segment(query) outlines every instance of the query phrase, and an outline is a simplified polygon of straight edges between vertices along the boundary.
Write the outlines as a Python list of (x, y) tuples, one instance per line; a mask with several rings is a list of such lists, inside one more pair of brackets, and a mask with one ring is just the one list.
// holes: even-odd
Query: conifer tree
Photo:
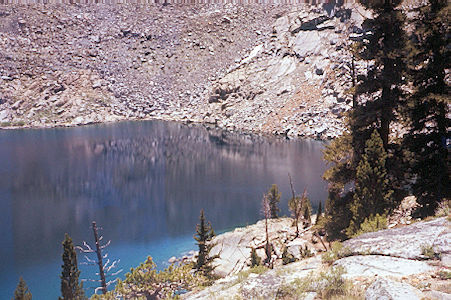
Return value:
[(362, 25), (365, 34), (362, 41), (356, 46), (354, 54), (359, 61), (366, 64), (366, 72), (357, 74), (357, 81), (354, 91), (356, 103), (350, 115), (350, 131), (352, 136), (353, 158), (352, 166), (354, 171), (364, 152), (365, 143), (370, 137), (374, 129), (378, 129), (380, 135), (383, 142), (384, 148), (388, 155), (386, 167), (394, 190), (394, 200), (399, 201), (406, 193), (405, 188), (405, 165), (404, 156), (400, 147), (390, 135), (393, 130), (393, 123), (400, 121), (405, 121), (407, 117), (404, 110), (406, 99), (404, 88), (407, 76), (407, 35), (404, 28), (406, 18), (400, 6), (401, 0), (388, 0), (374, 1), (362, 0), (361, 3), (373, 13), (374, 17), (366, 19)]
[(374, 1), (362, 0), (361, 3), (375, 14), (374, 18), (366, 19), (362, 26), (367, 33), (364, 40), (356, 48), (356, 55), (358, 59), (369, 62), (373, 65), (368, 69), (366, 74), (357, 77), (361, 79), (354, 90), (359, 103), (355, 109), (352, 120), (352, 132), (354, 136), (353, 145), (358, 154), (363, 154), (364, 144), (371, 134), (372, 128), (380, 127), (380, 133), (384, 148), (387, 152), (389, 141), (390, 125), (396, 118), (396, 113), (403, 98), (401, 89), (406, 73), (406, 44), (407, 38), (404, 28), (405, 17), (401, 10), (397, 8), (402, 0), (390, 0)]
[(418, 202), (421, 206), (419, 210), (422, 217), (434, 214), (439, 202), (444, 198), (449, 196), (449, 177), (447, 167), (447, 154), (446, 144), (447, 130), (451, 124), (448, 114), (448, 103), (450, 102), (449, 89), (445, 79), (445, 71), (450, 68), (449, 50), (447, 49), (449, 33), (449, 14), (446, 0), (429, 0), (429, 4), (421, 7), (419, 16), (416, 20), (415, 37), (412, 47), (410, 64), (415, 90), (409, 102), (409, 109), (411, 124), (411, 129), (405, 140), (405, 142), (413, 155), (412, 164), (412, 174), (415, 179), (413, 190)]
[(278, 218), (278, 214), (280, 211), (280, 210), (278, 206), (279, 202), (280, 202), (281, 194), (279, 191), (278, 186), (275, 184), (273, 184), (268, 192), (268, 197), (270, 208), (271, 214), (271, 218)]
[(352, 218), (346, 235), (351, 236), (360, 229), (360, 225), (366, 218), (378, 214), (383, 215), (392, 205), (391, 197), (393, 192), (389, 187), (389, 182), (385, 165), (387, 156), (383, 146), (383, 142), (377, 130), (374, 130), (370, 138), (366, 143), (365, 151), (357, 168), (357, 176), (355, 184), (355, 190), (352, 203), (350, 209), (352, 214)]
[(30, 292), (26, 283), (23, 279), (24, 278), (20, 277), (19, 282), (14, 293), (14, 300), (30, 300), (32, 299), (32, 295)]
[(253, 267), (261, 265), (261, 259), (258, 255), (255, 248), (252, 248), (251, 253), (251, 267)]
[(317, 213), (316, 224), (319, 224), (319, 222), (322, 216), (322, 203), (320, 200)]
[(200, 218), (199, 216), (200, 223), (196, 227), (196, 234), (194, 238), (197, 242), (199, 249), (195, 266), (195, 269), (199, 272), (203, 273), (205, 276), (210, 277), (212, 276), (212, 272), (215, 268), (212, 265), (213, 260), (219, 257), (219, 255), (211, 256), (209, 255), (210, 251), (214, 246), (214, 244), (211, 244), (211, 241), (215, 235), (214, 231), (210, 223), (205, 220), (204, 210), (202, 209), (200, 212)]
[(310, 226), (312, 223), (311, 219), (312, 209), (311, 203), (309, 198), (308, 198), (306, 193), (304, 193), (302, 199), (301, 198), (303, 210), (303, 216), (305, 224), (304, 225), (305, 228)]
[(61, 279), (61, 290), (62, 296), (58, 299), (63, 300), (76, 300), (85, 299), (84, 292), (82, 286), (79, 282), (79, 278), (80, 272), (78, 269), (77, 256), (71, 237), (66, 233), (65, 238), (62, 244), (63, 248), (62, 260), (63, 260)]

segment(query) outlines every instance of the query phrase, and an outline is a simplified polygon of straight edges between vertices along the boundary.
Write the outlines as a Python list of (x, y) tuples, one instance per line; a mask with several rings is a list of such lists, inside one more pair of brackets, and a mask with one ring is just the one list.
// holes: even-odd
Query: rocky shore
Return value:
[(366, 11), (357, 6), (320, 5), (316, 6), (250, 5), (246, 6), (212, 4), (195, 6), (181, 5), (116, 6), (96, 5), (7, 5), (0, 8), (0, 128), (70, 126), (124, 120), (161, 119), (212, 124), (225, 129), (326, 139), (335, 137), (343, 131), (343, 113), (351, 107), (351, 97), (348, 92), (351, 85), (349, 44), (363, 35), (360, 26)]
[[(305, 282), (341, 266), (344, 271), (343, 278), (351, 281), (361, 295), (355, 299), (451, 299), (451, 286), (449, 276), (451, 269), (451, 224), (446, 216), (428, 221), (415, 222), (411, 225), (402, 225), (398, 227), (364, 234), (343, 243), (342, 255), (332, 262), (323, 260), (323, 256), (331, 252), (329, 244), (328, 252), (314, 239), (311, 228), (306, 228), (298, 238), (295, 237), (291, 219), (285, 218), (270, 220), (270, 240), (274, 246), (275, 268), (253, 273), (249, 268), (251, 248), (258, 248), (258, 254), (264, 258), (263, 250), (258, 246), (264, 243), (265, 230), (264, 221), (217, 236), (213, 241), (216, 245), (210, 253), (221, 255), (217, 261), (216, 274), (222, 277), (210, 287), (183, 295), (185, 299), (320, 299), (321, 283), (318, 283), (317, 290), (312, 290), (293, 297), (296, 288), (300, 288), (299, 282)], [(281, 258), (281, 247), (287, 245), (289, 252), (297, 257), (299, 261), (283, 265)], [(306, 246), (311, 250), (312, 257), (302, 258), (298, 253)], [(434, 251), (434, 257), (425, 255), (424, 250), (426, 246)], [(291, 292), (291, 297), (283, 297)]]

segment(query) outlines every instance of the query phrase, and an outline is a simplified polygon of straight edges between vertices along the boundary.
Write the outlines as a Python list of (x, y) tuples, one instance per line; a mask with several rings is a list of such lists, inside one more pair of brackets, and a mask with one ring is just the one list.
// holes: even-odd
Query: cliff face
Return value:
[(358, 25), (361, 19), (358, 8), (326, 6), (268, 6), (264, 5), (152, 6), (85, 6), (75, 5), (17, 6), (11, 5), (0, 7), (0, 126), (5, 127), (25, 126), (46, 127), (62, 125), (75, 125), (129, 119), (158, 118), (210, 123), (226, 128), (272, 133), (282, 133), (290, 136), (333, 137), (342, 130), (341, 114), (350, 108), (350, 99), (346, 92), (350, 85), (349, 77), (350, 59), (347, 49), (350, 35), (354, 39), (359, 33)]

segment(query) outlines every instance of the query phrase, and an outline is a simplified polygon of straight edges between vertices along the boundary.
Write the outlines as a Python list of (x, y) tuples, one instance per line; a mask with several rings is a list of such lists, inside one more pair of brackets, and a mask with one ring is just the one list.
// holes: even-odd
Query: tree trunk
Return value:
[(107, 288), (105, 276), (103, 263), (102, 259), (102, 255), (101, 251), (100, 242), (98, 238), (98, 234), (97, 230), (96, 223), (97, 222), (93, 221), (92, 226), (94, 234), (96, 248), (96, 252), (98, 260), (97, 262), (99, 266), (99, 273), (101, 281), (102, 290), (103, 294), (107, 294)]

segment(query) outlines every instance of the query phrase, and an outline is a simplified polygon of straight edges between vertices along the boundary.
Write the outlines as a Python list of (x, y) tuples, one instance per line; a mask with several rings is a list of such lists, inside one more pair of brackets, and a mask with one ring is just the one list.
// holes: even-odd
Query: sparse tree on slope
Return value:
[(278, 214), (280, 211), (279, 206), (278, 208), (279, 201), (280, 203), (281, 194), (279, 191), (278, 186), (275, 184), (273, 184), (268, 192), (269, 204), (270, 206), (271, 218), (278, 218)]
[(319, 222), (322, 217), (322, 202), (320, 201), (318, 208), (316, 220), (316, 223), (314, 224), (319, 224)]
[(61, 290), (62, 296), (58, 299), (63, 300), (76, 300), (85, 299), (84, 292), (82, 286), (79, 282), (79, 278), (80, 272), (78, 269), (77, 255), (71, 238), (66, 232), (65, 238), (62, 244), (63, 246), (63, 253), (62, 257), (63, 261), (61, 279)]
[(214, 269), (212, 265), (213, 260), (219, 257), (219, 255), (217, 255), (210, 257), (209, 253), (214, 246), (211, 241), (215, 235), (214, 231), (210, 223), (205, 220), (204, 210), (202, 209), (200, 212), (200, 218), (199, 216), (200, 223), (196, 227), (196, 234), (194, 238), (197, 242), (199, 248), (199, 252), (197, 258), (195, 269), (199, 272), (203, 273), (207, 277), (211, 277)]
[(32, 299), (32, 295), (29, 290), (26, 283), (23, 279), (24, 278), (20, 277), (19, 282), (14, 293), (14, 300), (30, 300)]

